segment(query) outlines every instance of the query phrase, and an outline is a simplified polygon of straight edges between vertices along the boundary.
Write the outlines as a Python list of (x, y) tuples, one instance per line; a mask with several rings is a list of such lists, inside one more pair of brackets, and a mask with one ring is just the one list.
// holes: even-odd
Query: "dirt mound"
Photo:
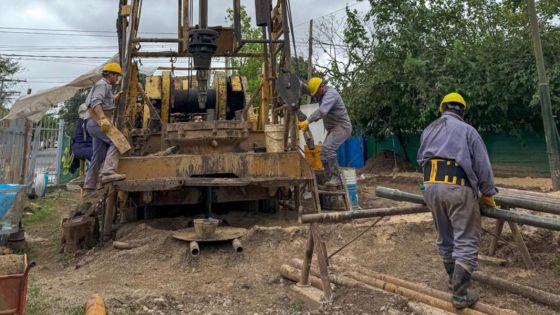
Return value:
[(398, 168), (398, 171), (415, 171), (415, 167), (410, 163), (403, 157), (395, 154), (389, 151), (384, 151), (378, 153), (372, 157), (368, 159), (364, 167), (360, 171), (361, 174), (368, 173), (374, 174), (379, 173), (393, 172), (394, 168)]

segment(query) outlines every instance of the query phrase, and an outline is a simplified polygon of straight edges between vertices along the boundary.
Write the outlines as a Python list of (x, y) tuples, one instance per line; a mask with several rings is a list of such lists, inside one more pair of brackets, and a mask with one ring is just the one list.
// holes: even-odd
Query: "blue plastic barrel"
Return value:
[(359, 136), (351, 137), (345, 141), (345, 151), (346, 149), (345, 155), (346, 159), (344, 165), (345, 167), (360, 168), (364, 167), (364, 141), (363, 137)]
[(346, 142), (344, 142), (337, 150), (337, 158), (339, 166), (344, 167), (346, 166), (347, 159), (346, 152)]
[(5, 216), (8, 211), (12, 206), (15, 203), (18, 191), (19, 191), (20, 185), (14, 184), (0, 184), (0, 220)]

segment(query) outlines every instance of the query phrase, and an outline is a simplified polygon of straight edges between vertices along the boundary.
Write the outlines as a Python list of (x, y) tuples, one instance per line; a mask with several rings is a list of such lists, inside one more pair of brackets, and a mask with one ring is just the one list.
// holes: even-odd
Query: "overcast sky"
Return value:
[[(14, 77), (21, 79), (27, 79), (27, 83), (19, 83), (15, 89), (24, 93), (30, 87), (34, 92), (63, 84), (103, 62), (103, 57), (109, 57), (117, 53), (117, 40), (115, 30), (115, 22), (118, 10), (118, 0), (0, 0), (0, 54), (31, 55), (20, 58), (23, 70)], [(323, 16), (340, 18), (344, 17), (344, 8), (346, 4), (358, 10), (365, 10), (368, 6), (367, 2), (360, 2), (356, 0), (338, 1), (314, 0), (291, 0), (296, 41), (303, 53), (307, 41), (308, 25), (309, 19)], [(177, 28), (176, 23), (177, 0), (144, 0), (139, 32), (145, 36), (169, 37), (174, 36)], [(232, 8), (233, 0), (209, 0), (209, 25), (225, 25), (226, 8)], [(246, 6), (250, 16), (254, 19), (254, 0), (241, 0), (241, 4)], [(82, 59), (76, 58), (68, 59), (45, 57), (43, 56), (63, 56), (86, 57)], [(144, 66), (157, 66), (156, 60), (143, 60)], [(164, 50), (166, 46), (147, 45), (152, 50)], [(163, 59), (159, 59), (160, 65), (170, 65)], [(195, 13), (198, 1), (195, 0)]]

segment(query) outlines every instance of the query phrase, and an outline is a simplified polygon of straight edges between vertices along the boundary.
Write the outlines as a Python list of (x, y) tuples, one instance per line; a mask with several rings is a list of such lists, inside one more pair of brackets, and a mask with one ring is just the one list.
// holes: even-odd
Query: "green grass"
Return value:
[[(49, 302), (49, 298), (45, 294), (40, 288), (31, 286), (27, 292), (27, 300), (25, 312), (26, 315), (38, 315), (61, 314), (54, 310), (52, 306)], [(77, 306), (67, 306), (62, 310), (62, 314), (67, 315), (84, 315), (84, 308), (82, 304)]]
[(24, 214), (22, 219), (24, 226), (27, 226), (42, 222), (52, 217), (54, 213), (54, 208), (50, 200), (41, 200), (37, 202), (29, 202), (24, 209)]
[(29, 315), (40, 314), (45, 314), (46, 310), (50, 308), (47, 301), (47, 297), (43, 295), (40, 289), (36, 287), (29, 287), (27, 293), (27, 299), (25, 313)]

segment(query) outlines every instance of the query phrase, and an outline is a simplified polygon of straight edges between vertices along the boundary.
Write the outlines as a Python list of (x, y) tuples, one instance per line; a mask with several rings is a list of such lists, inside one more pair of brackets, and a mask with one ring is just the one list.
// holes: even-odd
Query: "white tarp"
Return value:
[(11, 108), (9, 113), (0, 120), (11, 119), (26, 118), (34, 122), (39, 122), (50, 108), (73, 97), (80, 89), (88, 88), (101, 78), (101, 70), (104, 64), (111, 62), (119, 62), (118, 53), (105, 63), (94, 69), (86, 73), (81, 75), (64, 86), (57, 87), (44, 90), (19, 98)]
[[(325, 130), (322, 118), (321, 120), (309, 124), (309, 128), (313, 136), (315, 144), (323, 144), (327, 134), (326, 128)], [(319, 103), (311, 103), (313, 104), (300, 105), (300, 109), (306, 116), (310, 116), (313, 112), (319, 108)], [(303, 151), (305, 144), (305, 139), (300, 135), (300, 147)]]

